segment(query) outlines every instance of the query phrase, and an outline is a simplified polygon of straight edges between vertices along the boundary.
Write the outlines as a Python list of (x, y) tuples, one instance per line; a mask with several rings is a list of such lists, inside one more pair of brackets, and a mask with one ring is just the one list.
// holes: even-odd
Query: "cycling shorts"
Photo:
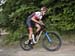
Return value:
[(33, 22), (32, 19), (31, 21), (29, 17), (26, 22), (28, 28), (29, 27), (34, 27), (35, 26), (35, 22)]

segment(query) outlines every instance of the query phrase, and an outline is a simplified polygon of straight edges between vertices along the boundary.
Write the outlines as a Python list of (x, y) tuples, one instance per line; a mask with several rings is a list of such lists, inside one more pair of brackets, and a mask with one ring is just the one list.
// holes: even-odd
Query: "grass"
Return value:
[(75, 32), (66, 32), (61, 35), (62, 37), (62, 39), (63, 41), (68, 43), (69, 44), (75, 44)]

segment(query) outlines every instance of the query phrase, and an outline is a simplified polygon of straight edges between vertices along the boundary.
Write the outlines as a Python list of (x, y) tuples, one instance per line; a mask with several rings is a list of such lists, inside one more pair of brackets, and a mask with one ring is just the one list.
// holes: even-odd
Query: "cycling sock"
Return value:
[(32, 40), (33, 39), (29, 40), (29, 43), (27, 44), (31, 44)]

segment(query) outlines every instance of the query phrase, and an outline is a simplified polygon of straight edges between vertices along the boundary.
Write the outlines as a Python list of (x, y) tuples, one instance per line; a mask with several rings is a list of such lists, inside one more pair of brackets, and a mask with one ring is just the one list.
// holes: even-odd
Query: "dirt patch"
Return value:
[(64, 45), (57, 51), (53, 51), (55, 52), (48, 51), (43, 48), (34, 48), (33, 50), (29, 51), (25, 51), (19, 47), (13, 48), (1, 48), (0, 51), (1, 49), (0, 54), (0, 56), (75, 56), (75, 46), (73, 45), (65, 45), (64, 47)]

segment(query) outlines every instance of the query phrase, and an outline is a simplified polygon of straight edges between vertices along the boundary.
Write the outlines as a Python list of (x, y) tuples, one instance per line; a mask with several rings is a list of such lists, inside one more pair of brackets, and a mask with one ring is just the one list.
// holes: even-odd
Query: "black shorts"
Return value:
[(28, 28), (29, 27), (34, 27), (35, 26), (35, 22), (31, 21), (33, 20), (28, 20), (28, 18), (26, 22)]

